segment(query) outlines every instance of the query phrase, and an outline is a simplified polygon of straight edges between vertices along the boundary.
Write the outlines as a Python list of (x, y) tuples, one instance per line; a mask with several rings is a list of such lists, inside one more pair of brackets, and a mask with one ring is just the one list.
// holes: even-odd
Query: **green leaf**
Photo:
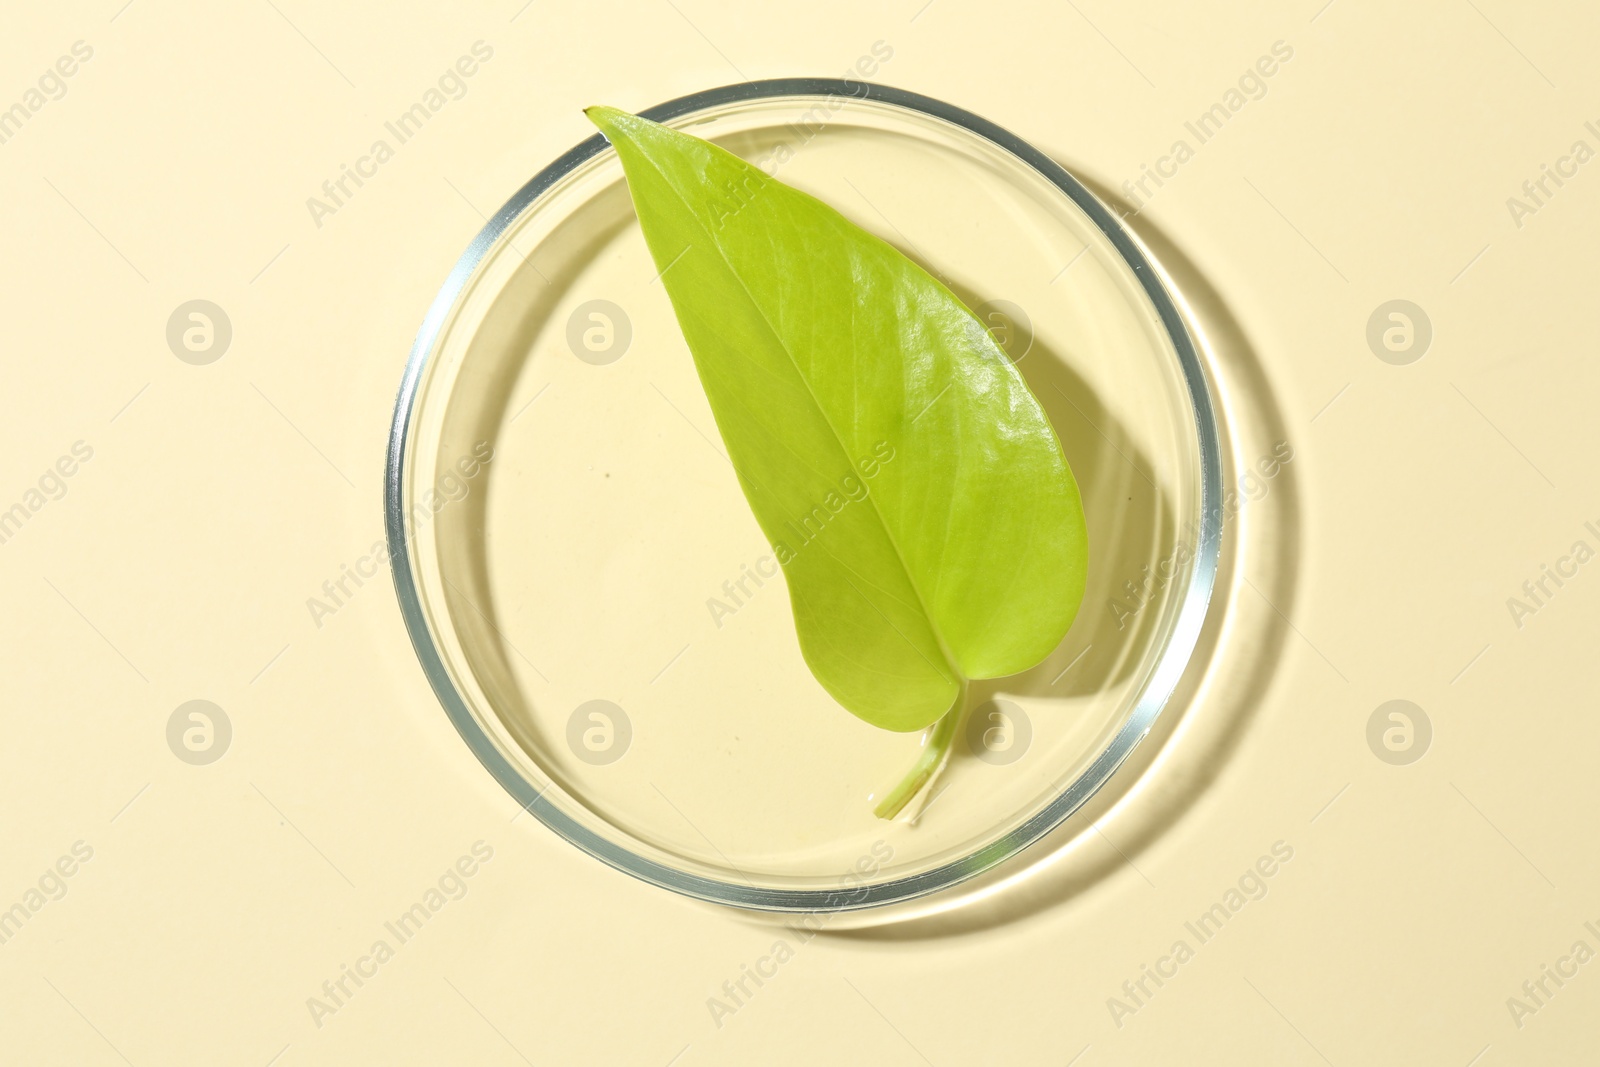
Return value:
[(677, 316), (741, 487), (786, 576), (801, 650), (818, 681), (844, 707), (873, 725), (904, 732), (928, 726), (950, 711), (967, 680), (1011, 675), (1036, 665), (1059, 644), (1078, 609), (1085, 583), (1087, 538), (1078, 490), (1050, 422), (1018, 372), (979, 320), (951, 292), (906, 256), (822, 203), (705, 141), (612, 108), (595, 107), (586, 112), (618, 151), (647, 244)]

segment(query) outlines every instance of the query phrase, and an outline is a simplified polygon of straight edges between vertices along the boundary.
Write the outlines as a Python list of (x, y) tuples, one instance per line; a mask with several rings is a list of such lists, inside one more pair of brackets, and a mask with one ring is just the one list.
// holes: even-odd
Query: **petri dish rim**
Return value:
[(562, 154), (520, 188), (472, 239), (432, 301), (415, 339), (400, 383), (386, 454), (383, 507), (387, 547), (401, 613), (424, 673), (454, 726), (482, 764), (519, 804), (554, 832), (596, 859), (646, 882), (700, 900), (746, 909), (785, 913), (850, 911), (902, 903), (950, 889), (1016, 856), (1061, 824), (1102, 788), (1147, 733), (1175, 689), (1193, 654), (1217, 580), (1221, 527), (1221, 456), (1217, 420), (1205, 372), (1180, 312), (1145, 253), (1104, 204), (1056, 161), (1004, 128), (944, 101), (889, 86), (830, 78), (780, 78), (729, 85), (689, 94), (640, 111), (642, 116), (661, 123), (732, 104), (788, 97), (841, 97), (873, 101), (939, 119), (973, 133), (1021, 161), (1072, 200), (1101, 231), (1138, 278), (1172, 344), (1194, 418), (1198, 450), (1200, 511), (1191, 577), (1166, 644), (1127, 717), (1098, 755), (1047, 804), (1006, 834), (960, 858), (925, 871), (859, 887), (827, 889), (774, 888), (729, 882), (685, 871), (635, 853), (576, 821), (545, 797), (497, 748), (454, 683), (431, 629), (414, 570), (405, 498), (410, 442), (422, 378), (447, 320), (466, 292), (486, 254), (513, 222), (577, 167), (610, 148), (598, 133)]

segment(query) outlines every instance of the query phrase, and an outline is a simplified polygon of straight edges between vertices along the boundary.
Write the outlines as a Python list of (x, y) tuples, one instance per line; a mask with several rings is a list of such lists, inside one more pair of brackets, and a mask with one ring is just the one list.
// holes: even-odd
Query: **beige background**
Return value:
[[(1593, 458), (1592, 237), (1600, 220), (1600, 171), (1586, 165), (1519, 227), (1505, 202), (1600, 120), (1596, 13), (1477, 0), (1423, 4), (1021, 4), (951, 0), (775, 6), (680, 0), (612, 4), (338, 5), (107, 0), (13, 11), (0, 38), (0, 106), (9, 106), (80, 39), (94, 54), (0, 150), (5, 325), (0, 508), (11, 507), (79, 440), (94, 453), (0, 548), (7, 745), (0, 752), (0, 910), (20, 902), (76, 841), (94, 852), (0, 949), (0, 1058), (15, 1063), (1014, 1063), (1557, 1064), (1589, 1062), (1600, 1015), (1600, 965), (1585, 964), (1535, 1012), (1514, 1020), (1506, 1002), (1599, 926), (1592, 648), (1600, 580), (1586, 566), (1518, 629), (1505, 602), (1600, 522)], [(1244, 513), (1209, 649), (1217, 668), (1193, 683), (1140, 787), (1073, 846), (1103, 865), (1042, 892), (1022, 887), (952, 916), (815, 937), (721, 1027), (705, 1002), (791, 933), (684, 901), (602, 868), (523, 816), (457, 739), (417, 668), (385, 576), (316, 628), (304, 601), (379, 538), (382, 449), (402, 361), (429, 299), (487, 211), (589, 130), (578, 108), (602, 101), (633, 108), (738, 78), (841, 73), (881, 39), (895, 51), (876, 79), (954, 101), (1032, 139), (1103, 191), (1136, 176), (1280, 39), (1295, 55), (1132, 221), (1192, 298), (1215, 344), (1237, 468), (1280, 432), (1296, 459)], [(495, 50), (468, 87), (320, 228), (306, 202), (478, 39)], [(335, 1014), (315, 1023), (307, 1002), (480, 839), (494, 858)], [(1279, 840), (1294, 858), (1134, 1014), (1115, 1020), (1108, 1004)], [(179, 362), (163, 336), (172, 309), (196, 297), (217, 302), (233, 322), (232, 347), (208, 367)], [(1407, 367), (1381, 363), (1364, 339), (1373, 309), (1396, 297), (1420, 304), (1435, 328), (1427, 356)], [(188, 699), (216, 701), (234, 727), (223, 759), (191, 767), (168, 750), (166, 720)], [(1420, 762), (1391, 767), (1367, 747), (1368, 716), (1397, 697), (1422, 706), (1435, 734)]]

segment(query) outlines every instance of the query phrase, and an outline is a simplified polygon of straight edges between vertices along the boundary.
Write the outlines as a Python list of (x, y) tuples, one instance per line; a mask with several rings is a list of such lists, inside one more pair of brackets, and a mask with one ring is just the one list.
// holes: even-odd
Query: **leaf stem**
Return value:
[(922, 751), (912, 768), (875, 808), (874, 812), (880, 819), (893, 820), (907, 804), (929, 785), (947, 763), (952, 743), (964, 713), (967, 694), (967, 683), (963, 681), (957, 698), (953, 705), (926, 733)]

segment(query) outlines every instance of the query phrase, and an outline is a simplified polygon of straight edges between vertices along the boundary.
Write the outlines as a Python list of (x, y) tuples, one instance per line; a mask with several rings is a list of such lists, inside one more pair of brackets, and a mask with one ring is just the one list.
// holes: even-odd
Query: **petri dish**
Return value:
[(566, 152), (521, 188), (470, 243), (429, 308), (404, 371), (388, 447), (384, 508), (390, 559), (403, 616), (423, 669), (446, 713), (489, 773), (548, 829), (610, 866), (672, 891), (734, 907), (780, 912), (829, 912), (880, 907), (939, 893), (1019, 856), (1104, 786), (1155, 720), (1189, 663), (1215, 583), (1221, 522), (1217, 420), (1196, 348), (1150, 260), (1105, 205), (1047, 155), (975, 114), (909, 91), (831, 79), (779, 79), (706, 90), (640, 112), (723, 146), (834, 206), (935, 273), (989, 324), (1049, 414), (1079, 483), (1090, 531), (1089, 584), (1077, 619), (1057, 650), (1029, 673), (973, 685), (973, 709), (946, 769), (912, 817), (884, 822), (871, 808), (914, 762), (922, 737), (878, 730), (839, 708), (812, 678), (799, 653), (783, 579), (736, 483), (657, 270), (645, 247), (616, 155), (598, 134)]

